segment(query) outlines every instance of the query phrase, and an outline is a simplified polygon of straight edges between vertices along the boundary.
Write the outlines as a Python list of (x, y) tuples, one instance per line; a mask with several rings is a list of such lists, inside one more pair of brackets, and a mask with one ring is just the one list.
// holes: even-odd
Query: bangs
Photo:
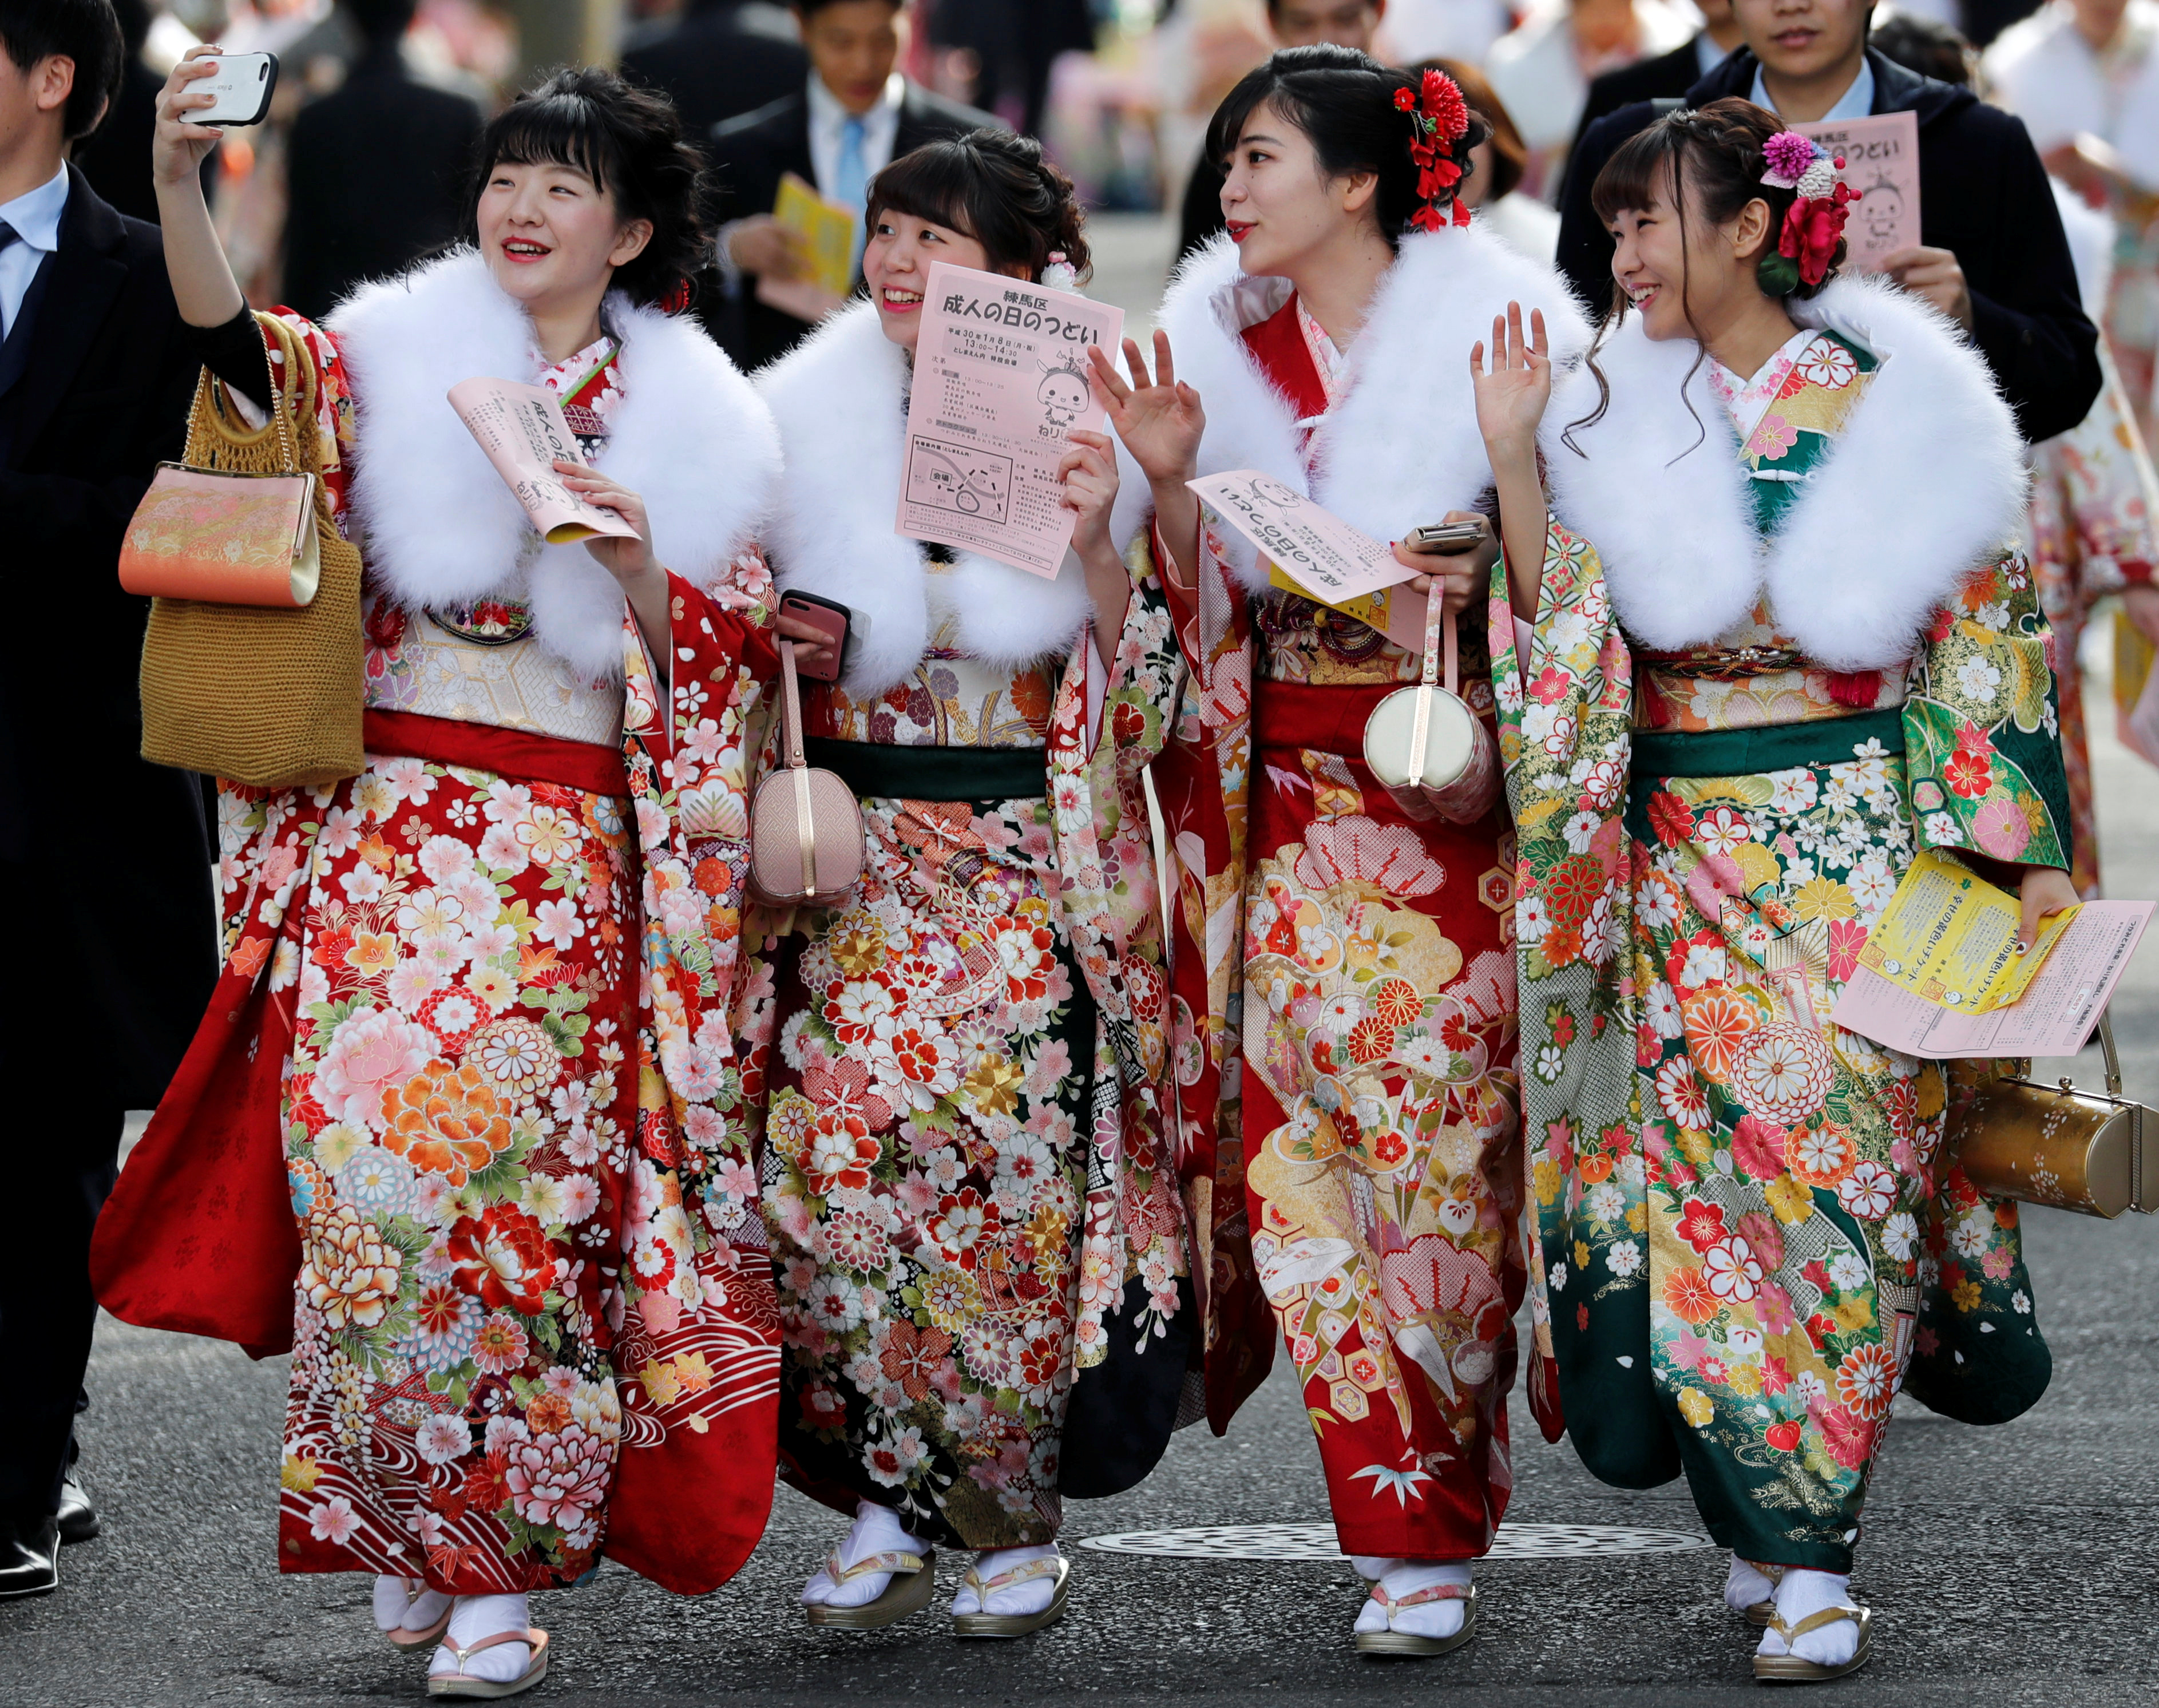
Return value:
[(1616, 149), (1597, 176), (1592, 190), (1592, 208), (1600, 224), (1608, 225), (1623, 210), (1644, 210), (1660, 201), (1678, 179), (1679, 157), (1683, 145), (1680, 133), (1668, 122), (1659, 122), (1629, 137)]
[(973, 201), (982, 191), (981, 178), (960, 148), (948, 141), (924, 145), (898, 158), (875, 176), (867, 200), (867, 220), (872, 225), (878, 214), (888, 210), (921, 219), (981, 243), (986, 241)]
[(503, 164), (562, 167), (583, 173), (602, 194), (609, 192), (618, 159), (615, 140), (602, 113), (593, 102), (573, 92), (557, 92), (517, 101), (496, 118), (484, 139), (484, 172)]
[(1211, 118), (1204, 144), (1204, 158), (1219, 171), (1226, 173), (1228, 160), (1252, 113), (1271, 96), (1287, 122), (1301, 130), (1300, 114), (1293, 101), (1285, 101), (1284, 93), (1265, 65), (1246, 75), (1225, 97)]

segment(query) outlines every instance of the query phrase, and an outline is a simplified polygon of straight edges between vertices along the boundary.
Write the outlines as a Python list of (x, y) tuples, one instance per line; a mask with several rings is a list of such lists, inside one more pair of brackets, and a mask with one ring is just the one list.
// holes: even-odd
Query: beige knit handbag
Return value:
[(283, 380), (267, 423), (250, 430), (206, 369), (198, 380), (184, 463), (163, 465), (122, 543), (122, 582), (142, 591), (187, 583), (178, 558), (202, 558), (204, 542), (173, 524), (188, 515), (225, 533), (212, 546), (231, 563), (275, 559), (267, 584), (287, 586), (293, 603), (238, 603), (154, 596), (140, 665), (143, 758), (261, 788), (330, 784), (362, 769), (361, 554), (338, 533), (318, 464), (315, 372), (293, 329), (276, 316), (256, 316), (282, 353)]

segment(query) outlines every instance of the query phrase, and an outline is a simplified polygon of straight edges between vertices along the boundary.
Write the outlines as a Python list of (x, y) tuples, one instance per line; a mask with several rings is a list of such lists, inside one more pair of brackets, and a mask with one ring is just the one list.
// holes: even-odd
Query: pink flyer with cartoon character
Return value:
[(1122, 333), (1123, 311), (1077, 293), (938, 261), (929, 270), (909, 402), (896, 532), (975, 552), (1049, 578), (1059, 574), (1077, 519), (1062, 503), (1057, 470), (1074, 427), (1104, 431), (1104, 413), (1093, 403), (1085, 376), (1088, 345), (1116, 351)]

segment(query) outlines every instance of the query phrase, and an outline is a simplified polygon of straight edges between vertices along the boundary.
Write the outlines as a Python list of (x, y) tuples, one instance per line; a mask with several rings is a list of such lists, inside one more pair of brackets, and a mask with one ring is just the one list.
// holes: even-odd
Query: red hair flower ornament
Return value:
[(1800, 133), (1787, 131), (1773, 135), (1764, 144), (1765, 171), (1760, 181), (1771, 187), (1795, 189), (1797, 194), (1783, 221), (1776, 248), (1758, 262), (1758, 277), (1766, 293), (1784, 297), (1803, 285), (1812, 289), (1825, 278), (1848, 217), (1848, 204), (1858, 199), (1858, 194), (1835, 175), (1846, 163)]
[[(1408, 222), (1417, 230), (1431, 232), (1442, 230), (1449, 220), (1457, 227), (1470, 224), (1469, 210), (1459, 202), (1457, 190), (1468, 171), (1467, 149), (1462, 146), (1469, 131), (1469, 108), (1454, 80), (1434, 69), (1424, 71), (1420, 89), (1397, 88), (1393, 97), (1395, 108), (1411, 116), (1412, 132), (1410, 152), (1419, 171), (1417, 194), (1420, 204)], [(1439, 206), (1444, 199), (1449, 212), (1443, 215)]]

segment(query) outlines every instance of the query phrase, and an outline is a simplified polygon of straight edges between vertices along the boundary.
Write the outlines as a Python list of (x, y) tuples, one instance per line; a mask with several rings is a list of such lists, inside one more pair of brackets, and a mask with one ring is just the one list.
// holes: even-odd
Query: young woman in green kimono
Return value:
[(1516, 824), (1524, 1116), (1541, 1233), (1538, 1326), (1578, 1452), (1603, 1481), (1644, 1488), (1685, 1473), (1711, 1534), (1733, 1553), (1725, 1599), (1767, 1627), (1753, 1661), (1758, 1677), (1811, 1681), (1851, 1671), (1868, 1657), (1867, 1612), (1851, 1602), (1847, 1578), (1871, 1469), (1899, 1385), (1970, 1421), (1998, 1421), (2031, 1404), (2047, 1376), (2011, 1206), (1981, 1200), (1941, 1146), (1955, 1091), (1944, 1071), (1834, 1026), (1829, 1017), (1902, 872), (1921, 847), (1949, 849), (2022, 898), (2024, 931), (2074, 901), (2048, 634), (2013, 536), (2024, 493), (2020, 441), (1978, 358), (1933, 309), (1881, 282), (1834, 279), (1842, 219), (1833, 164), (1762, 108), (1732, 99), (1661, 119), (1613, 157), (1594, 192), (1616, 238), (1614, 309), (1592, 357), (1554, 391), (1541, 327), (1512, 307), (1472, 359), (1509, 553), (1494, 670)]

